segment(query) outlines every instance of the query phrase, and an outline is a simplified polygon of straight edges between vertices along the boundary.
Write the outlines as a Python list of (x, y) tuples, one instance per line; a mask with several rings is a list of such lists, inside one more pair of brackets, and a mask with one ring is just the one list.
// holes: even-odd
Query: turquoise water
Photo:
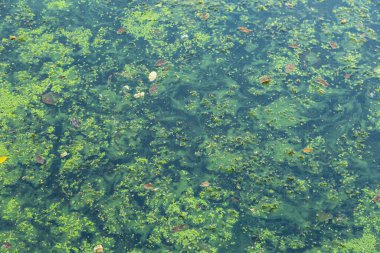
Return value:
[(205, 0), (163, 1), (68, 1), (4, 1), (0, 3), (0, 134), (0, 241), (3, 252), (379, 252), (380, 144), (380, 61), (380, 5), (375, 1), (353, 0), (325, 1), (209, 1)]

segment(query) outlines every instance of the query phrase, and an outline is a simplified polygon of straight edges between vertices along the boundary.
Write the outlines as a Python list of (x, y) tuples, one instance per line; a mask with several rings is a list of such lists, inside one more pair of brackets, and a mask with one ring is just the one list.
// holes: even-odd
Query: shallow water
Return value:
[[(380, 224), (379, 199), (380, 157), (378, 152), (380, 133), (379, 83), (380, 73), (379, 57), (380, 5), (375, 1), (353, 0), (325, 1), (216, 1), (212, 0), (164, 1), (75, 1), (69, 0), (0, 2), (0, 35), (0, 159), (0, 213), (2, 250), (10, 252), (91, 252), (100, 245), (109, 252), (380, 252), (378, 240)], [(43, 102), (45, 94), (54, 94), (54, 103)], [(157, 79), (148, 80), (153, 71), (157, 72)]]

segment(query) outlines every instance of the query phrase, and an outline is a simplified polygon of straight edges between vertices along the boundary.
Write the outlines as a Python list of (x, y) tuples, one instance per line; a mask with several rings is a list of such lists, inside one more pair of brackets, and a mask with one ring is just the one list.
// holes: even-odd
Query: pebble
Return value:
[(154, 82), (152, 81), (156, 80), (157, 76), (157, 72), (156, 71), (152, 71), (149, 75), (148, 77), (149, 81)]

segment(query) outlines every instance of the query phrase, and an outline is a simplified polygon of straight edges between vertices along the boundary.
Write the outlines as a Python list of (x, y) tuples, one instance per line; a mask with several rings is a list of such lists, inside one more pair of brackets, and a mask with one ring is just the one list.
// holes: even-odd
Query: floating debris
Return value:
[(15, 36), (10, 36), (9, 39), (12, 40), (16, 40), (18, 38)]
[(313, 148), (309, 147), (305, 147), (303, 150), (304, 153), (312, 153), (313, 152)]
[(348, 24), (346, 23), (348, 22), (347, 19), (343, 19), (340, 21), (342, 25)]
[(112, 77), (113, 79), (114, 74), (110, 74), (107, 79), (107, 85), (110, 86), (112, 82)]
[(373, 71), (374, 71), (374, 72), (378, 79), (379, 77), (380, 79), (380, 65), (379, 65), (375, 67)]
[(34, 159), (36, 163), (40, 164), (41, 165), (45, 164), (46, 161), (47, 160), (40, 155), (35, 155)]
[(316, 216), (319, 223), (320, 222), (327, 222), (331, 219), (333, 218), (332, 214), (324, 212), (325, 211), (319, 211)]
[(149, 190), (156, 191), (160, 188), (154, 187), (154, 185), (152, 183), (147, 183), (143, 185), (144, 189)]
[(101, 245), (97, 245), (93, 248), (93, 252), (96, 253), (100, 253), (104, 252), (104, 247)]
[(122, 35), (120, 34), (125, 34), (126, 33), (126, 29), (124, 27), (121, 27), (117, 30), (117, 34)]
[(124, 85), (122, 88), (123, 92), (126, 93), (131, 90), (131, 87), (128, 85)]
[(141, 92), (134, 94), (134, 98), (139, 99), (139, 98), (143, 98), (145, 96), (145, 92)]
[(287, 8), (291, 9), (295, 7), (295, 4), (294, 3), (286, 2), (285, 5)]
[(12, 247), (11, 243), (7, 242), (3, 242), (2, 247), (3, 249), (7, 250), (11, 248)]
[(157, 76), (157, 72), (156, 71), (152, 71), (152, 73), (151, 71), (148, 77), (149, 81), (154, 82), (152, 81), (156, 80)]
[(0, 164), (4, 163), (8, 158), (7, 156), (0, 156)]
[(248, 34), (253, 32), (253, 30), (249, 29), (246, 27), (241, 26), (237, 28), (239, 29), (238, 30), (241, 32)]
[(144, 189), (151, 190), (155, 189), (154, 188), (153, 184), (151, 183), (147, 183), (143, 185)]
[(349, 79), (352, 75), (353, 74), (346, 73), (345, 75), (344, 73), (344, 78), (347, 79)]
[(201, 183), (200, 186), (203, 187), (209, 187), (210, 185), (211, 184), (207, 181), (205, 181)]
[(77, 118), (74, 117), (70, 119), (70, 124), (75, 127), (78, 128), (81, 126), (81, 121)]
[(158, 85), (157, 84), (153, 84), (149, 89), (149, 94), (152, 95), (156, 93), (158, 89)]
[(324, 87), (328, 87), (329, 85), (329, 83), (323, 79), (319, 77), (318, 76), (315, 80), (315, 81)]
[(189, 35), (188, 34), (184, 34), (179, 37), (184, 40), (184, 39), (188, 39), (189, 37)]
[(290, 73), (294, 71), (296, 67), (294, 64), (288, 63), (290, 64), (286, 64), (285, 69), (285, 73)]
[(264, 75), (263, 77), (262, 75), (259, 79), (259, 82), (262, 84), (269, 84), (272, 79), (270, 76)]
[(199, 15), (202, 20), (207, 21), (209, 19), (210, 15), (208, 12), (203, 12), (205, 13), (202, 13)]
[(184, 224), (181, 225), (177, 226), (176, 226), (171, 229), (172, 232), (175, 233), (182, 231), (188, 227)]
[(293, 43), (289, 45), (290, 48), (297, 49), (299, 48), (299, 44)]
[(70, 154), (66, 151), (62, 151), (64, 152), (60, 153), (60, 158), (63, 158), (69, 155)]
[(337, 49), (338, 47), (337, 43), (333, 41), (330, 41), (329, 44), (332, 49)]
[(44, 94), (41, 97), (41, 101), (46, 104), (49, 105), (56, 105), (58, 102), (61, 96), (57, 93), (53, 92), (48, 92)]
[(379, 189), (376, 196), (373, 198), (373, 202), (378, 203), (380, 200), (380, 189)]
[(166, 65), (167, 63), (167, 61), (163, 59), (160, 59), (156, 61), (155, 64), (156, 67), (162, 67)]

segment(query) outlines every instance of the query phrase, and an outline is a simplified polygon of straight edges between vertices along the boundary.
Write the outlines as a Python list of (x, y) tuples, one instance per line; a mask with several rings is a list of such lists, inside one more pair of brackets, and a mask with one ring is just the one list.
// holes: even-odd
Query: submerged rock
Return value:
[(56, 105), (58, 102), (61, 96), (57, 93), (53, 92), (48, 92), (44, 94), (41, 97), (41, 101), (46, 104), (49, 105)]

